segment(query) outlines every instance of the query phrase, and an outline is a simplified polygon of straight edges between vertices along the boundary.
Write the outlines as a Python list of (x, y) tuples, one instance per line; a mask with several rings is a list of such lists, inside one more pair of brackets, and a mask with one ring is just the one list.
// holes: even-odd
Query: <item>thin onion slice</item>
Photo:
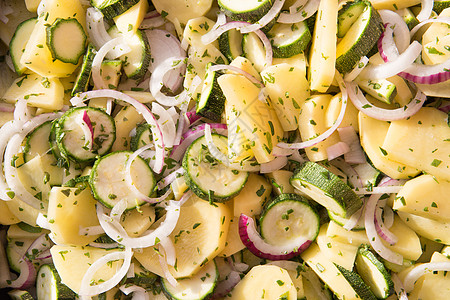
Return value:
[(290, 143), (278, 143), (278, 147), (283, 148), (296, 149), (300, 149), (307, 148), (313, 146), (329, 137), (340, 125), (344, 117), (346, 111), (348, 98), (347, 90), (341, 75), (336, 71), (335, 78), (336, 78), (342, 93), (342, 102), (341, 109), (336, 121), (331, 127), (321, 134), (313, 139), (298, 143), (288, 144)]
[[(4, 165), (3, 164), (4, 153), (10, 139), (17, 133), (19, 129), (14, 123), (16, 121), (9, 121), (3, 125), (0, 129), (0, 166)], [(3, 170), (0, 170), (0, 198), (4, 201), (11, 201), (14, 197), (14, 192), (11, 190), (6, 181)]]
[(394, 286), (394, 289), (398, 297), (398, 300), (408, 300), (408, 297), (403, 285), (403, 284), (396, 273), (392, 273), (391, 278), (393, 282)]
[(147, 123), (151, 125), (151, 130), (156, 152), (154, 165), (153, 166), (153, 170), (158, 174), (162, 171), (164, 163), (164, 142), (162, 133), (158, 123), (156, 119), (149, 109), (145, 105), (133, 98), (121, 92), (109, 89), (99, 90), (85, 92), (78, 95), (72, 98), (71, 101), (72, 105), (77, 106), (90, 99), (95, 98), (99, 98), (103, 97), (112, 98), (123, 101), (133, 106), (144, 118)]
[(352, 230), (358, 223), (361, 218), (362, 217), (364, 212), (365, 206), (363, 206), (354, 213), (351, 216), (348, 220), (342, 227), (348, 231)]
[(19, 260), (18, 262), (20, 270), (20, 275), (16, 279), (9, 281), (4, 282), (0, 282), (0, 288), (7, 288), (24, 289), (28, 288), (34, 284), (36, 277), (37, 273), (35, 268), (31, 261), (24, 257)]
[(408, 272), (404, 279), (404, 283), (405, 291), (408, 292), (412, 291), (414, 287), (414, 283), (422, 276), (428, 273), (431, 273), (437, 271), (446, 271), (446, 272), (450, 271), (450, 262), (432, 262), (428, 263), (425, 263), (415, 266), (412, 270)]
[(400, 53), (402, 53), (407, 48), (410, 43), (410, 32), (408, 26), (404, 20), (399, 14), (395, 12), (390, 10), (383, 9), (378, 11), (382, 19), (384, 24), (392, 24), (395, 37), (394, 35), (395, 42)]
[(77, 118), (76, 117), (76, 121), (82, 130), (84, 136), (85, 142), (84, 147), (90, 150), (92, 150), (94, 138), (94, 130), (90, 119), (88, 115), (86, 109), (83, 114), (79, 114)]
[(361, 146), (359, 138), (356, 132), (352, 126), (345, 127), (339, 128), (337, 130), (341, 141), (345, 143), (349, 146), (349, 151), (344, 154), (344, 158), (347, 163), (354, 164), (361, 164), (366, 162), (365, 154)]
[(15, 105), (14, 114), (14, 118), (15, 124), (18, 128), (19, 130), (23, 125), (23, 124), (31, 119), (31, 113), (27, 105), (27, 101), (23, 98), (19, 99), (18, 99)]
[(403, 107), (395, 109), (385, 109), (377, 107), (372, 104), (367, 100), (358, 86), (353, 83), (346, 82), (348, 90), (349, 96), (351, 100), (355, 107), (363, 113), (372, 118), (384, 121), (392, 121), (405, 119), (415, 114), (423, 105), (427, 97), (419, 90), (417, 92), (413, 100), (407, 105)]
[(281, 23), (290, 24), (300, 22), (305, 20), (313, 15), (318, 9), (320, 2), (320, 0), (309, 0), (303, 8), (294, 13), (291, 10), (290, 13), (282, 12), (279, 17), (278, 16), (277, 22)]
[[(87, 30), (90, 38), (93, 43), (98, 50), (105, 44), (113, 38), (106, 31), (102, 13), (98, 9), (93, 7), (89, 7), (86, 12), (86, 16)], [(116, 53), (107, 54), (108, 58), (113, 59), (113, 56), (118, 57), (120, 52)]]
[(184, 168), (182, 167), (180, 167), (165, 177), (160, 180), (157, 184), (159, 190), (161, 190), (168, 186), (170, 184), (178, 177), (183, 175), (184, 173)]
[(214, 71), (227, 70), (235, 72), (244, 76), (257, 86), (259, 88), (265, 87), (264, 86), (263, 82), (259, 80), (252, 75), (245, 71), (240, 68), (230, 65), (218, 64), (210, 67), (209, 68), (210, 71)]
[(240, 274), (239, 272), (233, 270), (227, 275), (223, 281), (219, 281), (216, 287), (212, 296), (211, 295), (211, 299), (220, 299), (225, 296), (239, 283), (241, 279)]
[(360, 60), (356, 65), (354, 69), (349, 72), (350, 73), (345, 74), (344, 79), (346, 81), (352, 81), (362, 72), (369, 62), (369, 58), (366, 57), (368, 56), (363, 56)]
[(139, 27), (139, 29), (151, 29), (159, 27), (165, 24), (166, 22), (166, 21), (162, 16), (158, 15), (150, 18), (144, 18)]
[(402, 265), (403, 261), (403, 256), (393, 251), (385, 246), (381, 241), (381, 239), (378, 235), (375, 226), (375, 219), (374, 221), (375, 214), (375, 210), (376, 206), (381, 194), (372, 194), (366, 203), (365, 212), (365, 216), (364, 223), (368, 239), (373, 249), (382, 257), (388, 261), (398, 265)]
[(376, 187), (371, 187), (371, 189), (370, 190), (366, 189), (355, 189), (354, 192), (359, 195), (368, 194), (387, 194), (398, 193), (402, 188), (402, 186), (378, 186)]
[(159, 259), (160, 265), (164, 275), (164, 277), (169, 283), (170, 284), (175, 287), (178, 285), (178, 282), (170, 272), (168, 265), (165, 259), (162, 255), (159, 255)]
[(342, 141), (340, 141), (326, 148), (327, 155), (328, 162), (336, 158), (349, 152), (350, 150), (350, 148), (348, 144)]
[(261, 164), (260, 167), (260, 173), (264, 174), (266, 173), (270, 173), (279, 170), (285, 166), (288, 162), (288, 158), (285, 156), (280, 156), (278, 157), (277, 157), (273, 160), (269, 162)]
[(257, 231), (253, 218), (249, 217), (244, 214), (241, 214), (239, 220), (239, 232), (241, 240), (246, 247), (256, 256), (272, 260), (287, 260), (299, 254), (308, 248), (312, 241), (305, 238), (296, 239), (295, 244), (281, 246), (269, 244), (263, 240)]
[(258, 30), (270, 23), (280, 12), (284, 4), (285, 0), (273, 0), (275, 1), (270, 9), (263, 17), (253, 24), (244, 27), (240, 30), (242, 34), (248, 33), (253, 31)]
[(167, 264), (171, 266), (175, 266), (176, 262), (176, 251), (173, 243), (171, 239), (167, 237), (163, 237), (165, 238), (160, 239), (160, 248), (161, 246), (164, 250), (166, 260)]
[(382, 213), (383, 209), (377, 205), (375, 212), (375, 226), (377, 234), (383, 239), (391, 245), (395, 245), (398, 241), (398, 237), (393, 234), (392, 232), (387, 229), (382, 219)]
[(120, 291), (121, 291), (126, 295), (128, 295), (132, 293), (133, 295), (132, 299), (135, 300), (147, 300), (149, 299), (149, 295), (145, 289), (139, 286), (135, 285), (123, 285), (119, 287)]
[(420, 22), (424, 21), (430, 18), (432, 12), (434, 1), (432, 0), (421, 0), (421, 9), (420, 13), (416, 16), (417, 20)]
[[(79, 295), (86, 296), (93, 296), (105, 292), (109, 290), (118, 284), (127, 273), (131, 263), (131, 259), (133, 254), (132, 249), (126, 246), (124, 251), (118, 251), (110, 253), (102, 257), (94, 262), (88, 269), (84, 275), (81, 284), (80, 288)], [(97, 285), (90, 285), (91, 280), (97, 271), (102, 267), (111, 261), (123, 259), (122, 265), (118, 271), (109, 279)]]

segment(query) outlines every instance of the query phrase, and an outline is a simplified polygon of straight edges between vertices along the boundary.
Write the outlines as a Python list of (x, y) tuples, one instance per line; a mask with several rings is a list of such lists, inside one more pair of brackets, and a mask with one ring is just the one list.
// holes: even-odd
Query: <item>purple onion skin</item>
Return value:
[(248, 225), (248, 221), (249, 217), (241, 213), (239, 220), (239, 233), (241, 240), (246, 247), (256, 256), (262, 258), (272, 260), (287, 260), (297, 256), (308, 248), (311, 244), (313, 240), (308, 240), (296, 249), (291, 252), (283, 254), (272, 254), (263, 252), (256, 248), (254, 244), (250, 239), (247, 231)]

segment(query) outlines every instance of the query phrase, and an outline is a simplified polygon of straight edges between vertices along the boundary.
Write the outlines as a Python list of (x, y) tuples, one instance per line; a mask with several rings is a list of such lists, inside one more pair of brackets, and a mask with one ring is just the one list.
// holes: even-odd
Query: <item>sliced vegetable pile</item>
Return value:
[(0, 287), (14, 299), (364, 299), (450, 299), (450, 282), (446, 275), (450, 268), (450, 50), (450, 1), (382, 0), (245, 0), (152, 0), (33, 0), (17, 1), (7, 0), (0, 3), (0, 126)]

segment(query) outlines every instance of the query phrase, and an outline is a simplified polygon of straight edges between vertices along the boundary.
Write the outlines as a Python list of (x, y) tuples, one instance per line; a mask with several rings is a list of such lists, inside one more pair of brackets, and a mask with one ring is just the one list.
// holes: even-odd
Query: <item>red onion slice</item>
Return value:
[(278, 145), (280, 148), (299, 149), (307, 148), (313, 146), (329, 137), (340, 125), (344, 117), (346, 111), (348, 98), (347, 90), (341, 75), (336, 71), (335, 78), (336, 78), (342, 93), (342, 103), (340, 112), (336, 121), (331, 127), (321, 134), (313, 139), (298, 143), (289, 144), (287, 143), (279, 143)]
[(290, 24), (300, 22), (305, 20), (310, 17), (316, 12), (317, 12), (320, 2), (320, 0), (309, 0), (306, 4), (302, 9), (296, 11), (294, 14), (292, 10), (291, 9), (290, 13), (282, 12), (278, 18), (276, 22)]
[(428, 263), (425, 263), (415, 266), (412, 270), (408, 272), (404, 279), (404, 283), (405, 291), (408, 292), (412, 291), (414, 287), (414, 283), (422, 276), (426, 274), (431, 273), (435, 271), (443, 271), (447, 272), (450, 271), (450, 262), (432, 262)]
[(253, 31), (258, 30), (270, 23), (280, 12), (284, 4), (285, 0), (273, 0), (275, 1), (270, 9), (263, 17), (253, 24), (244, 27), (240, 30), (242, 34), (248, 33)]
[(184, 169), (185, 168), (181, 167), (176, 170), (172, 172), (168, 175), (162, 179), (157, 183), (158, 189), (163, 189), (170, 184), (178, 177), (183, 175), (184, 173)]
[(221, 299), (224, 297), (239, 283), (241, 279), (240, 274), (239, 272), (233, 270), (226, 276), (225, 280), (218, 282), (213, 294), (212, 293), (211, 299)]
[(285, 166), (288, 162), (288, 158), (285, 156), (281, 156), (277, 157), (273, 160), (269, 162), (261, 164), (260, 167), (260, 173), (265, 174), (273, 172), (279, 170)]
[[(173, 143), (173, 145), (178, 145), (180, 144), (183, 132), (186, 125), (186, 120), (184, 116), (186, 115), (188, 107), (189, 107), (189, 102), (187, 101), (182, 104), (180, 108), (180, 112), (178, 116), (178, 119), (175, 137)], [(196, 83), (193, 87), (194, 83), (191, 87), (194, 91), (195, 89), (196, 91), (197, 85)], [(199, 81), (200, 77), (196, 76), (193, 81)]]
[[(126, 246), (124, 251), (118, 251), (110, 253), (102, 257), (93, 263), (88, 269), (84, 275), (81, 283), (80, 290), (78, 294), (82, 296), (93, 296), (105, 292), (109, 290), (118, 284), (127, 273), (131, 263), (131, 259), (133, 255), (132, 249)], [(90, 285), (92, 279), (96, 272), (102, 267), (112, 261), (121, 259), (124, 260), (119, 270), (110, 279), (96, 285)]]
[(426, 99), (425, 94), (418, 90), (413, 100), (407, 105), (403, 107), (396, 109), (385, 109), (377, 107), (372, 104), (367, 100), (358, 86), (353, 83), (346, 82), (348, 89), (349, 97), (356, 108), (369, 117), (384, 121), (392, 121), (405, 119), (413, 115), (418, 111), (419, 111)]
[(2, 103), (4, 102), (0, 103), (0, 112), (14, 112), (15, 110), (15, 105), (8, 103)]
[(246, 247), (255, 255), (262, 258), (273, 260), (286, 260), (296, 256), (308, 248), (312, 241), (305, 238), (296, 239), (295, 244), (280, 246), (269, 244), (263, 240), (257, 231), (253, 218), (249, 217), (244, 214), (241, 214), (239, 220), (239, 232), (241, 240)]
[(199, 115), (198, 115), (195, 110), (194, 108), (192, 111), (186, 112), (185, 117), (185, 122), (190, 125), (189, 126), (195, 123), (203, 117)]
[(345, 143), (349, 146), (349, 151), (344, 154), (344, 158), (347, 163), (354, 164), (361, 164), (366, 162), (366, 160), (363, 149), (362, 149), (359, 138), (356, 132), (352, 126), (340, 128), (337, 129), (341, 141)]
[(85, 141), (84, 147), (90, 150), (92, 150), (94, 138), (94, 130), (90, 119), (88, 115), (86, 110), (85, 109), (84, 113), (79, 115), (76, 119), (76, 121), (82, 130), (84, 135)]
[(28, 288), (34, 284), (36, 277), (37, 273), (36, 269), (33, 264), (29, 260), (25, 258), (21, 258), (18, 263), (20, 270), (20, 275), (16, 279), (9, 281), (4, 282), (0, 282), (0, 288), (7, 288), (24, 289)]
[(378, 11), (384, 23), (394, 24), (393, 25), (394, 36), (395, 42), (400, 53), (401, 53), (407, 48), (410, 43), (410, 32), (408, 26), (400, 15), (394, 11), (383, 9)]
[(162, 132), (166, 148), (171, 148), (174, 144), (175, 140), (175, 136), (176, 126), (174, 121), (169, 111), (156, 102), (153, 102), (151, 111), (155, 114), (159, 116), (158, 123)]
[(383, 209), (378, 205), (381, 201), (378, 201), (378, 203), (375, 212), (375, 227), (378, 235), (391, 245), (395, 245), (398, 241), (398, 237), (396, 236), (390, 231), (388, 229), (385, 225), (382, 218), (382, 213)]
[(370, 243), (373, 249), (382, 257), (388, 261), (398, 265), (402, 265), (403, 261), (403, 257), (399, 254), (386, 247), (381, 241), (381, 239), (378, 235), (375, 226), (375, 220), (374, 220), (376, 204), (382, 194), (372, 194), (366, 203), (365, 212), (365, 223), (364, 221), (367, 236)]
[(339, 142), (328, 147), (327, 147), (326, 151), (327, 153), (327, 157), (328, 161), (330, 161), (336, 158), (349, 152), (350, 151), (350, 147), (344, 142), (341, 141)]
[(73, 106), (77, 106), (90, 99), (95, 98), (99, 98), (103, 97), (112, 98), (123, 101), (131, 105), (143, 116), (147, 123), (151, 125), (151, 130), (155, 147), (156, 153), (153, 168), (154, 171), (159, 174), (162, 170), (164, 165), (164, 142), (162, 133), (158, 123), (156, 119), (149, 109), (145, 105), (133, 98), (121, 92), (116, 91), (114, 90), (107, 89), (103, 90), (98, 90), (85, 92), (78, 95), (74, 97), (70, 100)]

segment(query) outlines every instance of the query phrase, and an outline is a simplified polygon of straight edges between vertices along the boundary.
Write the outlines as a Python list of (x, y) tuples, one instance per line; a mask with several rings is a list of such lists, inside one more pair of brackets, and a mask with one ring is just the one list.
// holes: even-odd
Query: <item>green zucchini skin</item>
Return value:
[(117, 16), (122, 14), (133, 6), (139, 2), (139, 0), (90, 0), (92, 6), (93, 6), (99, 9), (102, 13), (106, 19), (112, 19)]
[(37, 291), (38, 299), (55, 300), (66, 300), (75, 299), (76, 295), (74, 292), (61, 282), (61, 279), (56, 269), (53, 264), (47, 264), (41, 266), (38, 272), (36, 285)]
[[(276, 23), (267, 34), (270, 39), (272, 45), (273, 55), (274, 58), (288, 58), (296, 55), (306, 50), (312, 38), (311, 32), (305, 22), (300, 22), (292, 24), (286, 24)], [(291, 40), (291, 36), (296, 36), (295, 40)], [(284, 37), (288, 40), (283, 42)]]
[(240, 4), (241, 0), (218, 0), (218, 4), (221, 9), (225, 14), (227, 16), (236, 21), (245, 21), (250, 23), (254, 23), (257, 21), (269, 11), (272, 6), (274, 2), (273, 0), (268, 0), (256, 1), (252, 0), (255, 4), (253, 8), (247, 9), (240, 9), (238, 8)]
[(335, 264), (338, 269), (353, 288), (358, 295), (362, 300), (375, 300), (377, 299), (373, 293), (370, 289), (364, 282), (360, 276), (360, 275), (355, 272), (351, 271), (350, 271), (339, 265)]
[(231, 62), (237, 57), (243, 55), (242, 42), (242, 35), (236, 28), (231, 30), (227, 31), (220, 35), (218, 40), (219, 42), (219, 49), (226, 58)]
[(88, 89), (89, 81), (91, 77), (92, 64), (95, 56), (97, 52), (93, 44), (89, 43), (88, 48), (87, 46), (86, 52), (83, 58), (82, 64), (76, 79), (72, 90), (71, 95), (74, 96), (79, 93), (86, 92)]
[(27, 70), (26, 66), (22, 65), (20, 61), (26, 45), (35, 26), (37, 22), (37, 18), (31, 18), (24, 21), (17, 26), (9, 44), (9, 51), (12, 62), (16, 73), (20, 76)]
[[(337, 176), (319, 164), (314, 162), (304, 162), (294, 173), (290, 180), (291, 185), (292, 185), (301, 192), (304, 193), (326, 208), (343, 217), (349, 217), (363, 205), (362, 201), (356, 193), (345, 183)], [(317, 191), (320, 190), (323, 195), (317, 195)]]
[(196, 104), (196, 113), (215, 122), (220, 123), (225, 106), (225, 97), (216, 79), (222, 74), (218, 71), (212, 71), (208, 69), (212, 66), (212, 62), (207, 65), (203, 88), (200, 96)]

